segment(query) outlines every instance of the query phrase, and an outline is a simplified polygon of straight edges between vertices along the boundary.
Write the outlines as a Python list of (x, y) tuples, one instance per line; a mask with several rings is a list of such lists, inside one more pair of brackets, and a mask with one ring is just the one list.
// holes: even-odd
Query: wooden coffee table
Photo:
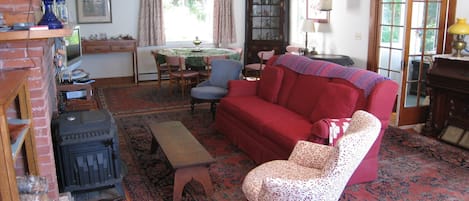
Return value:
[(181, 122), (177, 121), (167, 121), (169, 122), (157, 123), (150, 125), (151, 130), (153, 134), (153, 137), (151, 149), (152, 153), (155, 152), (158, 145), (167, 157), (171, 165), (175, 170), (174, 186), (173, 193), (173, 200), (177, 201), (181, 200), (184, 186), (193, 179), (202, 184), (207, 196), (210, 196), (213, 192), (213, 188), (209, 173), (208, 172), (208, 165), (216, 161), (197, 140)]

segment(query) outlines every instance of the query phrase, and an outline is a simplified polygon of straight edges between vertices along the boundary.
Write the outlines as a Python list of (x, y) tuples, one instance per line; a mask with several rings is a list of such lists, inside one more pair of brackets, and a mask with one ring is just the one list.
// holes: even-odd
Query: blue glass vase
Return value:
[(39, 21), (38, 25), (48, 25), (48, 28), (51, 29), (59, 29), (63, 28), (62, 22), (58, 20), (54, 13), (54, 7), (53, 9), (54, 0), (43, 0), (44, 6), (45, 11), (43, 16), (41, 20)]

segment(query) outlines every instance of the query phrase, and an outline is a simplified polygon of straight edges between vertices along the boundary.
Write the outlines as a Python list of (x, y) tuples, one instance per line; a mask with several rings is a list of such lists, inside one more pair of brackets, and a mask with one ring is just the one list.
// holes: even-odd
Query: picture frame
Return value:
[(76, 0), (77, 16), (77, 23), (79, 24), (92, 23), (112, 23), (111, 0)]
[(307, 19), (311, 19), (316, 22), (321, 23), (329, 23), (330, 13), (329, 11), (322, 11), (320, 8), (321, 4), (320, 0), (307, 0), (306, 3), (306, 17)]

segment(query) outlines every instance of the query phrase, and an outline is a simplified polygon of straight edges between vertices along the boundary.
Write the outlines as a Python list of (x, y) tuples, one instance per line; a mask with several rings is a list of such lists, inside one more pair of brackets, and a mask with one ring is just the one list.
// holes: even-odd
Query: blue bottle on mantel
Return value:
[(59, 29), (63, 28), (62, 22), (58, 20), (56, 16), (54, 14), (54, 0), (43, 0), (44, 6), (45, 11), (43, 16), (41, 20), (39, 21), (38, 25), (48, 25), (48, 28), (51, 29)]

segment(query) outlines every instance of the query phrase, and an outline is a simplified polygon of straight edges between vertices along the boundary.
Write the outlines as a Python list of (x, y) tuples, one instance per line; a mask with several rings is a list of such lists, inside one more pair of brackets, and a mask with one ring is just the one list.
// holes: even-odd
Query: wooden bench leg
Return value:
[(213, 188), (209, 173), (208, 172), (208, 168), (203, 166), (194, 166), (196, 167), (192, 167), (177, 169), (175, 173), (174, 183), (173, 196), (173, 201), (180, 201), (182, 198), (182, 192), (184, 188), (185, 185), (193, 179), (201, 183), (205, 191), (207, 197), (211, 196), (213, 193)]
[(152, 154), (156, 152), (156, 151), (159, 147), (159, 145), (155, 138), (153, 136), (152, 138), (151, 146), (150, 150), (150, 154), (151, 152)]

